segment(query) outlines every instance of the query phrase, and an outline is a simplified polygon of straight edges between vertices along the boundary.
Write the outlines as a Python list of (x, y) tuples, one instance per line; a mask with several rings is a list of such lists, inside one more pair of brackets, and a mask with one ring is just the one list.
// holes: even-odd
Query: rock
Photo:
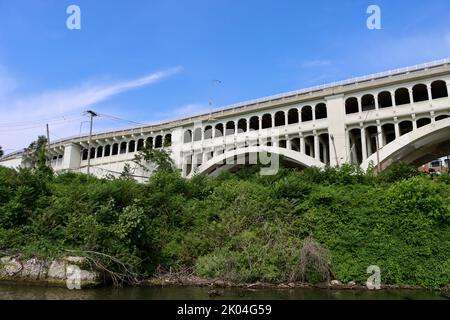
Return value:
[(330, 286), (339, 286), (343, 284), (338, 280), (332, 280), (330, 284), (332, 285)]
[(16, 276), (23, 268), (22, 264), (14, 258), (6, 257), (2, 258), (1, 262), (3, 266), (4, 274), (9, 277)]
[(18, 259), (9, 257), (2, 257), (0, 260), (0, 279), (11, 281), (27, 281), (44, 284), (62, 286), (67, 287), (69, 283), (78, 284), (76, 287), (89, 287), (97, 285), (101, 283), (99, 273), (92, 269), (85, 257), (67, 257), (62, 259), (49, 262), (35, 258), (22, 261)]
[(68, 256), (70, 257), (65, 257), (64, 260), (65, 261), (69, 264), (75, 265), (83, 269), (89, 269), (90, 267), (90, 265), (86, 257), (80, 257)]
[(23, 263), (23, 268), (20, 274), (21, 277), (29, 278), (31, 279), (38, 280), (47, 276), (46, 271), (47, 271), (46, 264), (46, 263), (35, 258), (27, 260)]
[(348, 281), (348, 286), (356, 286), (356, 283), (354, 281), (350, 281), (349, 283)]
[(64, 261), (58, 260), (56, 260), (52, 262), (48, 271), (48, 277), (51, 278), (55, 279), (62, 280), (66, 279), (66, 264)]

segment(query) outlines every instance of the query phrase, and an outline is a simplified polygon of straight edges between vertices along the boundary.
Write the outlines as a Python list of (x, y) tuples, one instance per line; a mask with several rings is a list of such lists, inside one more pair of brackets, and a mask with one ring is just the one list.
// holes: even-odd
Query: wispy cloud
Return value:
[[(37, 123), (37, 119), (44, 119), (53, 118), (70, 114), (79, 114), (90, 106), (102, 102), (127, 91), (150, 85), (176, 74), (182, 70), (178, 67), (146, 75), (137, 79), (122, 81), (110, 84), (101, 84), (89, 82), (76, 87), (59, 90), (52, 90), (32, 96), (24, 97), (8, 97), (0, 94), (0, 144), (6, 149), (18, 149), (25, 146), (31, 141), (35, 139), (38, 134), (43, 134), (41, 129), (34, 129), (30, 122)], [(67, 136), (68, 131), (74, 132), (79, 123), (74, 124), (58, 123), (51, 126), (53, 130), (62, 136)], [(13, 122), (17, 131), (8, 132), (8, 124), (10, 127)], [(17, 123), (26, 123), (29, 122), (29, 126), (17, 126)], [(0, 73), (0, 88), (3, 81), (10, 81), (2, 78)]]

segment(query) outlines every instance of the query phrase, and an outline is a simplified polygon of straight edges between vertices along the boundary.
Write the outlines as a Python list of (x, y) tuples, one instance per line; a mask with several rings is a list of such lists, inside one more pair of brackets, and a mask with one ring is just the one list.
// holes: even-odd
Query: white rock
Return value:
[(66, 278), (66, 263), (62, 261), (58, 260), (56, 260), (52, 262), (48, 271), (48, 278), (51, 278), (61, 280), (65, 280)]
[(331, 283), (332, 286), (338, 286), (342, 284), (339, 280), (332, 280)]

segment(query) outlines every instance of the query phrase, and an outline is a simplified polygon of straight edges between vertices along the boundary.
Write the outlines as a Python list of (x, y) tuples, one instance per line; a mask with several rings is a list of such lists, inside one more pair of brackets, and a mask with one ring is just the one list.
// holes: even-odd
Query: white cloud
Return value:
[[(175, 68), (153, 73), (134, 80), (124, 81), (111, 84), (99, 84), (89, 83), (81, 85), (77, 87), (58, 90), (53, 90), (32, 96), (15, 98), (0, 95), (0, 144), (5, 149), (19, 149), (26, 146), (40, 134), (44, 133), (45, 120), (59, 117), (58, 121), (51, 122), (51, 130), (60, 136), (67, 136), (68, 132), (74, 133), (78, 133), (81, 120), (76, 123), (70, 123), (64, 120), (63, 116), (65, 115), (67, 120), (79, 115), (88, 108), (93, 105), (111, 98), (124, 92), (141, 87), (150, 85), (179, 72), (182, 68)], [(0, 87), (3, 80), (0, 78)]]

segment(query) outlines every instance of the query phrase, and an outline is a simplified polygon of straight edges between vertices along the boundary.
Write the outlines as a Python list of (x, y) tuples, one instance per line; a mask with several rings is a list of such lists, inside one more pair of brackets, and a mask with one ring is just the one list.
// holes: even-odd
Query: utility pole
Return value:
[(51, 160), (50, 155), (50, 136), (49, 129), (49, 125), (47, 122), (46, 127), (47, 143), (47, 151), (46, 160), (48, 157), (48, 161), (50, 165)]
[(93, 118), (97, 116), (98, 116), (98, 114), (91, 110), (86, 111), (86, 112), (90, 117), (90, 127), (88, 145), (88, 158), (87, 171), (87, 175), (90, 175), (90, 168), (91, 150), (91, 142), (92, 136), (93, 122)]

